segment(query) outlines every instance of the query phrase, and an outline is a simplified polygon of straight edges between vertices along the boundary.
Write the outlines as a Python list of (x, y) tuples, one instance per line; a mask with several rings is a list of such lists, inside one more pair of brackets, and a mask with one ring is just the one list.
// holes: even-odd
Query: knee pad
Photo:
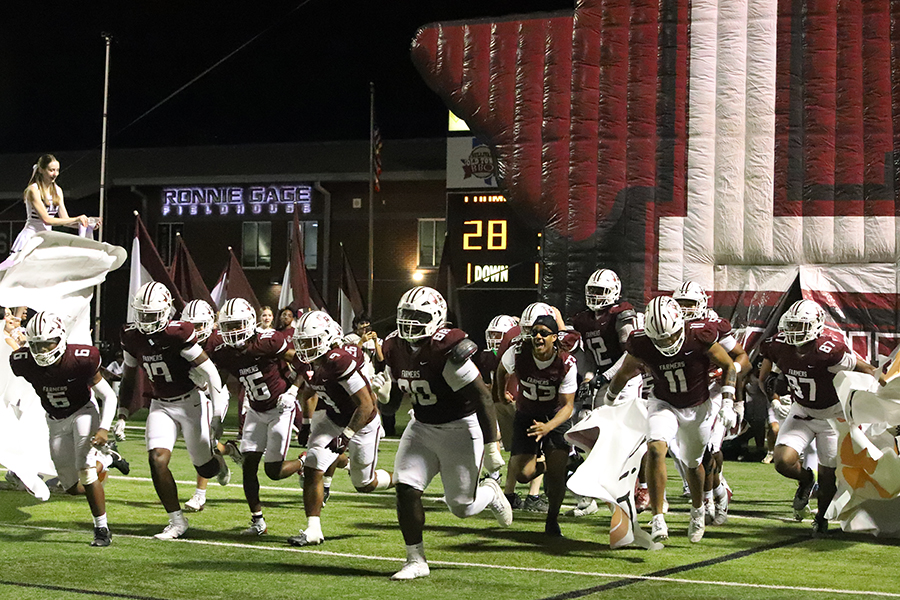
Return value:
[(200, 466), (195, 466), (196, 472), (201, 476), (207, 479), (215, 478), (218, 474), (220, 469), (220, 465), (217, 459), (215, 457), (206, 463)]
[(88, 467), (79, 471), (79, 481), (85, 486), (92, 484), (98, 481), (97, 471), (96, 467)]

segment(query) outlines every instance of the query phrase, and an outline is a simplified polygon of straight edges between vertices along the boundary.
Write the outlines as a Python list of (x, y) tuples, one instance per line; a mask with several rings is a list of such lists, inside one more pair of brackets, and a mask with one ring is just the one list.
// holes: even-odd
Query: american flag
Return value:
[(376, 192), (380, 192), (380, 178), (382, 171), (381, 155), (382, 147), (382, 142), (380, 130), (376, 124), (373, 128), (372, 139), (372, 148), (374, 168), (374, 189)]

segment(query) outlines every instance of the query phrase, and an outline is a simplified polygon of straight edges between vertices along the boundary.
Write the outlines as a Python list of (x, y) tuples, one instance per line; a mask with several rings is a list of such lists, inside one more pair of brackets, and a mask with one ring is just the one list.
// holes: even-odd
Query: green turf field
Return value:
[[(250, 539), (238, 534), (250, 522), (237, 471), (227, 488), (211, 482), (205, 511), (188, 516), (191, 528), (182, 541), (152, 540), (167, 522), (150, 480), (141, 430), (131, 428), (120, 449), (133, 466), (129, 477), (112, 475), (106, 484), (108, 512), (114, 543), (109, 548), (92, 548), (90, 516), (85, 498), (54, 495), (44, 504), (24, 492), (0, 490), (0, 599), (138, 598), (147, 599), (376, 599), (479, 600), (566, 598), (786, 598), (900, 597), (899, 542), (835, 533), (823, 541), (809, 538), (809, 522), (794, 523), (789, 505), (795, 486), (778, 476), (769, 464), (726, 462), (726, 475), (735, 492), (730, 521), (724, 527), (709, 527), (700, 545), (687, 542), (688, 505), (674, 469), (670, 468), (670, 539), (663, 551), (608, 549), (609, 512), (604, 509), (588, 517), (560, 519), (565, 540), (546, 540), (543, 535), (543, 516), (517, 511), (511, 529), (499, 529), (489, 511), (465, 521), (453, 517), (440, 500), (440, 482), (428, 489), (425, 545), (432, 572), (428, 578), (400, 583), (388, 580), (406, 556), (396, 521), (393, 490), (365, 495), (354, 492), (346, 472), (338, 471), (322, 520), (326, 543), (311, 549), (289, 548), (285, 540), (305, 524), (298, 478), (272, 483), (261, 472), (262, 496), (269, 535)], [(193, 493), (194, 472), (180, 443), (173, 454), (173, 468), (183, 502)], [(389, 439), (382, 444), (380, 466), (390, 468), (398, 443)], [(648, 529), (649, 514), (640, 519)]]

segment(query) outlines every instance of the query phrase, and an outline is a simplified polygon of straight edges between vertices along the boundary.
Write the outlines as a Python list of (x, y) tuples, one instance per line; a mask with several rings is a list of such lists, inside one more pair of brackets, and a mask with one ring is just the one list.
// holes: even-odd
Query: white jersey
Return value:
[[(11, 251), (13, 253), (19, 252), (34, 235), (43, 231), (51, 231), (51, 226), (44, 223), (40, 216), (35, 209), (31, 202), (26, 201), (26, 214), (27, 216), (25, 225), (14, 241)], [(45, 208), (49, 216), (54, 217), (58, 216), (59, 205), (51, 202), (49, 206), (45, 204)]]

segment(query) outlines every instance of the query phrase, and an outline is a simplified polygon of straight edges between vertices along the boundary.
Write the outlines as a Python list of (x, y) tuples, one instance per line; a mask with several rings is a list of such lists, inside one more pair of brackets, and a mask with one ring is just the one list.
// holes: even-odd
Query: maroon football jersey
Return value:
[(718, 340), (717, 326), (704, 320), (685, 323), (683, 344), (679, 352), (670, 357), (662, 354), (643, 330), (637, 330), (630, 335), (626, 345), (627, 351), (644, 362), (649, 369), (653, 380), (653, 393), (658, 399), (666, 402), (677, 408), (686, 408), (699, 405), (709, 399), (709, 372), (712, 362), (707, 354), (708, 349)]
[(780, 369), (787, 379), (790, 389), (792, 398), (804, 407), (815, 409), (829, 408), (839, 402), (833, 382), (835, 375), (829, 368), (839, 364), (845, 355), (850, 351), (840, 336), (826, 332), (819, 336), (802, 355), (797, 347), (785, 342), (781, 333), (764, 341), (761, 347), (761, 355), (770, 360)]
[(515, 353), (515, 370), (519, 383), (515, 396), (516, 410), (526, 415), (538, 418), (552, 417), (560, 408), (559, 399), (559, 389), (569, 369), (575, 367), (575, 359), (565, 351), (559, 351), (551, 364), (543, 369), (537, 365), (530, 347), (520, 344)]
[(54, 364), (47, 367), (37, 365), (26, 346), (10, 355), (10, 362), (13, 373), (27, 380), (32, 386), (40, 398), (42, 406), (49, 416), (55, 419), (63, 419), (75, 413), (91, 400), (91, 382), (100, 367), (100, 354), (98, 349), (92, 346), (72, 344), (68, 344), (62, 357)]
[(185, 321), (172, 321), (160, 332), (149, 335), (140, 332), (134, 324), (130, 323), (123, 326), (121, 337), (122, 348), (136, 359), (144, 368), (151, 383), (153, 396), (157, 398), (171, 398), (184, 395), (196, 387), (190, 377), (191, 362), (181, 356), (180, 352), (196, 343), (196, 335), (192, 324)]
[(449, 353), (455, 345), (468, 336), (462, 330), (442, 328), (420, 346), (414, 347), (394, 332), (385, 339), (383, 346), (385, 362), (390, 368), (392, 378), (403, 392), (408, 394), (412, 397), (415, 418), (423, 423), (440, 424), (460, 419), (475, 413), (475, 404), (466, 400), (460, 392), (455, 392), (446, 381), (443, 375), (444, 368), (447, 363)]
[[(371, 391), (371, 387), (363, 372), (364, 364), (363, 350), (354, 344), (349, 344), (342, 347), (333, 349), (327, 354), (324, 362), (314, 367), (312, 375), (308, 380), (310, 387), (315, 390), (319, 399), (325, 407), (327, 414), (332, 421), (339, 426), (346, 427), (357, 407), (356, 403), (341, 383), (355, 374), (361, 376)], [(295, 358), (294, 362), (298, 368), (303, 368), (304, 363)], [(378, 413), (376, 408), (365, 423), (368, 423)]]
[(600, 311), (586, 310), (576, 314), (572, 321), (574, 329), (581, 334), (586, 349), (593, 357), (595, 366), (601, 370), (609, 369), (625, 352), (624, 345), (620, 342), (616, 324), (623, 313), (632, 315), (631, 320), (634, 325), (634, 308), (629, 302), (621, 302), (604, 308)]
[(483, 350), (476, 354), (473, 360), (478, 368), (479, 372), (486, 384), (492, 383), (495, 372), (499, 363), (499, 355), (491, 350)]
[(259, 413), (275, 408), (279, 396), (287, 390), (291, 383), (285, 378), (281, 365), (282, 359), (289, 346), (284, 333), (274, 330), (267, 330), (257, 333), (240, 348), (233, 347), (226, 344), (217, 330), (210, 337), (209, 347), (213, 350), (208, 354), (215, 364), (229, 373), (241, 382), (251, 407)]

